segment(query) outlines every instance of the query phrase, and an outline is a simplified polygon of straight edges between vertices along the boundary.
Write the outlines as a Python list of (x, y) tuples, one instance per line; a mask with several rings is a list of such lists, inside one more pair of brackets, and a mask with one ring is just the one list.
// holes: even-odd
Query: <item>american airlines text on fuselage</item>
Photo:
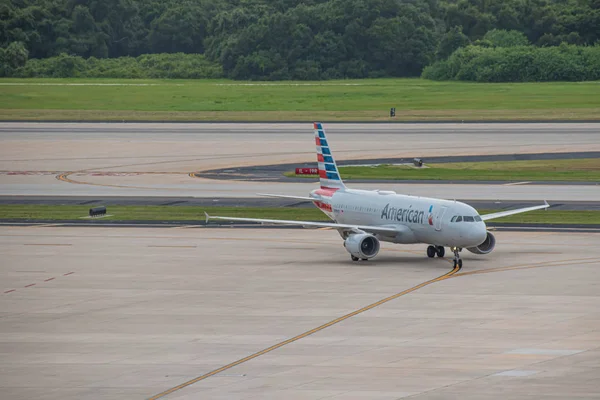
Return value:
[(400, 208), (390, 207), (389, 202), (384, 208), (381, 213), (381, 219), (392, 220), (399, 222), (405, 222), (418, 223), (423, 224), (424, 219), (425, 211), (421, 211), (410, 208)]

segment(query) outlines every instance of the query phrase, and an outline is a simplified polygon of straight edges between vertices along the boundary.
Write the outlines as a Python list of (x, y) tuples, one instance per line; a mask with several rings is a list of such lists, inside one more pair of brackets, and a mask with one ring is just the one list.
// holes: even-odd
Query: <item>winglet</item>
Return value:
[(204, 212), (206, 218), (205, 219), (205, 223), (208, 224), (210, 218), (209, 214), (205, 211)]
[(544, 203), (546, 207), (545, 210), (546, 210), (550, 207), (549, 203), (545, 200), (544, 199)]

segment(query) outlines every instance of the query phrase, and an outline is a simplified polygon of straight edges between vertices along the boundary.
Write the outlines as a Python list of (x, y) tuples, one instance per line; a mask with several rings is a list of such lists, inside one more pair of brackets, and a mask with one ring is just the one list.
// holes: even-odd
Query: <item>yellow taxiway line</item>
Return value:
[(450, 278), (460, 270), (458, 266), (448, 272), (436, 278), (430, 280), (378, 301), (369, 305), (326, 323), (320, 326), (310, 330), (255, 353), (226, 365), (217, 369), (176, 386), (149, 398), (149, 400), (155, 400), (166, 396), (172, 393), (203, 380), (217, 374), (265, 354), (306, 337), (359, 314), (422, 288), (433, 283), (441, 281)]

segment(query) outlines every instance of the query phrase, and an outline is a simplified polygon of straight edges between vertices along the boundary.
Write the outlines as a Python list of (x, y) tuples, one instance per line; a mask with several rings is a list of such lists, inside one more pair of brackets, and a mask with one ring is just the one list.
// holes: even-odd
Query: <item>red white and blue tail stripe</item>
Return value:
[(320, 185), (322, 189), (334, 189), (336, 190), (345, 188), (345, 186), (341, 179), (337, 166), (334, 159), (321, 123), (314, 122), (315, 137), (318, 165), (318, 171), (320, 179)]

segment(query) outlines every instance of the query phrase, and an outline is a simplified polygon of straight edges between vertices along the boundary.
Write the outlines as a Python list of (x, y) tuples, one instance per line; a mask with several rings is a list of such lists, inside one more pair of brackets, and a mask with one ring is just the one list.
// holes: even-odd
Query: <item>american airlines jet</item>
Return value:
[(314, 123), (314, 127), (320, 183), (320, 188), (310, 192), (309, 197), (263, 194), (267, 196), (311, 202), (328, 216), (333, 222), (327, 223), (304, 221), (278, 220), (213, 216), (206, 215), (206, 222), (210, 219), (292, 225), (314, 228), (332, 228), (337, 230), (344, 241), (344, 246), (353, 261), (367, 260), (376, 256), (380, 249), (380, 241), (401, 244), (427, 243), (427, 257), (444, 257), (446, 246), (454, 253), (454, 266), (463, 267), (459, 252), (464, 248), (475, 254), (488, 254), (495, 248), (495, 238), (487, 229), (484, 221), (549, 207), (547, 201), (542, 205), (484, 215), (480, 216), (474, 208), (462, 202), (397, 194), (392, 191), (367, 191), (347, 188), (342, 181), (321, 123)]

